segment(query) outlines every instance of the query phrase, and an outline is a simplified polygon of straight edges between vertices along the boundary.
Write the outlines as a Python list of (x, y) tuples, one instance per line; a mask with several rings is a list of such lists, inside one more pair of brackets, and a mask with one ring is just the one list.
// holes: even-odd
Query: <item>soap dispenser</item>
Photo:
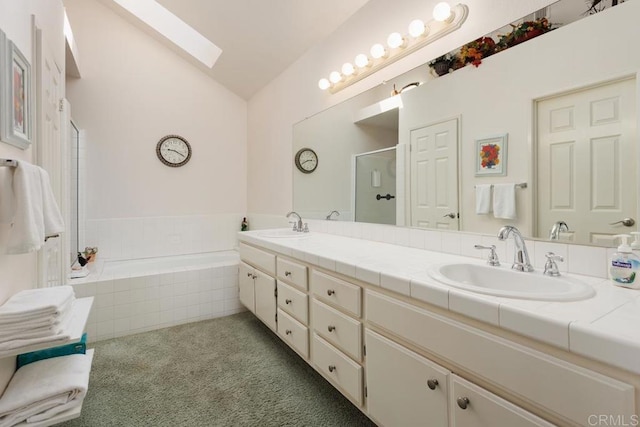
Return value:
[(634, 241), (630, 244), (632, 250), (635, 255), (640, 257), (640, 232), (631, 232), (630, 234), (634, 237)]
[(640, 272), (640, 258), (633, 253), (631, 246), (628, 245), (628, 239), (632, 236), (624, 234), (619, 235), (615, 235), (614, 238), (621, 238), (621, 243), (617, 250), (610, 259), (609, 268), (610, 277), (614, 285), (623, 287), (636, 289), (640, 288), (640, 278), (638, 278), (638, 272)]

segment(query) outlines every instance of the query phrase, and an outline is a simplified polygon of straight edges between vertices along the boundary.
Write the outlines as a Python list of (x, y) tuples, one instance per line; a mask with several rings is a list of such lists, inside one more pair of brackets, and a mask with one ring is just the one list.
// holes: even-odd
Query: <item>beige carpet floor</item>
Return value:
[(107, 426), (265, 426), (375, 426), (366, 417), (254, 316), (250, 312), (94, 343), (95, 353), (88, 392), (80, 418), (60, 424), (65, 427), (80, 426), (94, 427)]

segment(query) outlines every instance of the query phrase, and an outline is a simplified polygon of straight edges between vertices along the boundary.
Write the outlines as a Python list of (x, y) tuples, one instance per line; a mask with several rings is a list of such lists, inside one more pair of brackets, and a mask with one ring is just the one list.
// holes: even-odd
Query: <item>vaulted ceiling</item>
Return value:
[[(222, 54), (212, 69), (208, 69), (184, 53), (177, 51), (170, 42), (156, 34), (156, 38), (175, 50), (186, 60), (201, 68), (213, 78), (244, 99), (248, 99), (282, 72), (310, 48), (329, 35), (369, 0), (156, 0), (162, 5), (222, 49)], [(129, 21), (145, 26), (134, 18)]]

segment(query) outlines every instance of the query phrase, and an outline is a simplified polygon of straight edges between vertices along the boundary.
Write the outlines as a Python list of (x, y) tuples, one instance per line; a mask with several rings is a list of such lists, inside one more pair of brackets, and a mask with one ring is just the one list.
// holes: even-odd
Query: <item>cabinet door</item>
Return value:
[(408, 427), (417, 426), (442, 427), (448, 426), (448, 381), (449, 371), (421, 356), (389, 340), (376, 333), (366, 329), (366, 373), (368, 408), (368, 413), (376, 422), (385, 427), (404, 426)]
[(275, 296), (276, 283), (275, 279), (255, 269), (255, 274), (256, 278), (254, 279), (255, 291), (255, 314), (268, 326), (274, 331), (276, 331), (276, 294)]
[(255, 312), (254, 278), (253, 280), (254, 269), (245, 263), (240, 261), (239, 270), (239, 298), (241, 303), (254, 314)]
[(452, 391), (451, 395), (452, 415), (452, 427), (494, 427), (498, 426), (521, 427), (552, 427), (553, 425), (509, 402), (480, 387), (452, 374)]

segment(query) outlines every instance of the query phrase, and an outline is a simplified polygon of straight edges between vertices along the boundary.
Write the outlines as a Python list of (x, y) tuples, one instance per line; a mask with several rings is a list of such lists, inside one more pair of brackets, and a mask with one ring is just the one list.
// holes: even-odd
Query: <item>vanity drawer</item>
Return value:
[(328, 378), (338, 386), (341, 391), (361, 406), (363, 402), (363, 368), (323, 339), (314, 333), (313, 338), (312, 360), (319, 370)]
[(325, 339), (341, 349), (357, 361), (361, 361), (362, 355), (362, 327), (360, 322), (342, 313), (315, 299), (312, 299), (312, 325), (314, 330)]
[(306, 291), (308, 288), (307, 267), (296, 262), (281, 258), (282, 257), (277, 257), (277, 277), (282, 280), (301, 289)]
[(309, 352), (309, 339), (308, 328), (297, 321), (282, 310), (278, 308), (278, 322), (277, 331), (279, 336), (302, 355), (306, 358), (308, 358)]
[(247, 263), (269, 274), (275, 275), (276, 271), (276, 255), (267, 252), (242, 243), (240, 243), (239, 248), (240, 258)]
[(367, 291), (366, 297), (367, 317), (369, 322), (387, 330), (438, 356), (466, 369), (482, 378), (551, 412), (566, 418), (583, 426), (592, 414), (614, 414), (629, 417), (635, 413), (634, 392), (633, 386), (499, 337), (375, 292)]
[(308, 324), (308, 296), (305, 294), (278, 280), (277, 283), (277, 299), (278, 307), (292, 316), (304, 324)]
[[(553, 427), (553, 425), (523, 409), (455, 375), (451, 375), (451, 385), (452, 425), (464, 427), (469, 426), (480, 426), (484, 425), (518, 427)], [(459, 404), (458, 399), (466, 399)]]
[(320, 272), (312, 269), (311, 282), (311, 290), (317, 297), (341, 308), (357, 317), (361, 317), (361, 288), (358, 286)]

